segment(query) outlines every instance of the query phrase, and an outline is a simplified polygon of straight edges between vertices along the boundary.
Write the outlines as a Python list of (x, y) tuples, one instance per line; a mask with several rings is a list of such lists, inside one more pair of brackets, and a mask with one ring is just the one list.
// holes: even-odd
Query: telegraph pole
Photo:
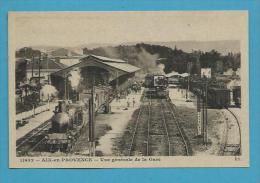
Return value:
[(208, 109), (207, 104), (207, 99), (208, 87), (208, 83), (206, 79), (205, 84), (205, 128), (204, 126), (205, 130), (204, 137), (204, 142), (207, 147), (208, 140), (207, 135), (208, 131), (208, 127), (207, 114), (207, 107)]
[(47, 74), (48, 80), (48, 84), (50, 84), (50, 79), (49, 66), (48, 55), (46, 55), (47, 69)]
[(94, 87), (95, 83), (95, 77), (93, 72), (92, 76), (91, 89), (91, 96), (89, 102), (89, 143), (90, 147), (89, 150), (90, 156), (95, 156), (95, 133), (94, 135), (95, 127), (94, 121), (95, 115), (95, 110), (94, 101), (95, 85)]
[(191, 66), (191, 62), (188, 62), (187, 65), (188, 74), (188, 78), (186, 92), (186, 101), (190, 100), (189, 99), (189, 94), (188, 93), (190, 89), (190, 74)]
[(31, 80), (33, 78), (33, 74), (34, 70), (33, 72), (34, 66), (34, 55), (32, 55), (32, 59), (31, 64), (32, 68), (31, 69), (32, 73), (31, 71)]
[(67, 96), (67, 80), (66, 82), (67, 78), (65, 75), (64, 82), (64, 100), (66, 100)]
[(205, 143), (205, 137), (204, 139), (205, 135), (205, 96), (204, 98), (205, 94), (205, 91), (203, 86), (203, 82), (202, 85), (202, 93), (200, 97), (202, 97), (202, 131), (203, 139), (203, 143)]
[(41, 73), (41, 63), (42, 55), (40, 54), (38, 65), (38, 80), (39, 94), (39, 103), (41, 100), (41, 96), (40, 92), (41, 86), (41, 81), (40, 83), (41, 76), (40, 71)]
[(202, 127), (201, 122), (202, 124), (201, 115), (201, 96), (199, 95), (197, 95), (197, 133), (199, 137), (202, 133)]
[(197, 132), (198, 135), (202, 135), (204, 145), (206, 145), (207, 147), (208, 139), (208, 117), (207, 113), (208, 105), (207, 106), (208, 99), (208, 95), (207, 97), (208, 91), (208, 82), (206, 78), (204, 78), (202, 82), (197, 83), (197, 84), (199, 87), (200, 88), (198, 93), (197, 94)]

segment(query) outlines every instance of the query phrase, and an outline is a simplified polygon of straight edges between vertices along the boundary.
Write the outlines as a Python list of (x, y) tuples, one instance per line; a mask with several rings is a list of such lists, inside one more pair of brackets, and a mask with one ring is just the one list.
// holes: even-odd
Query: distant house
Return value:
[(80, 62), (80, 59), (84, 57), (82, 56), (75, 56), (71, 57), (73, 56), (70, 56), (66, 57), (55, 57), (55, 61), (56, 61), (63, 64), (67, 66), (71, 66)]
[(50, 58), (43, 60), (42, 59), (39, 63), (39, 59), (35, 59), (34, 61), (30, 60), (31, 61), (27, 62), (26, 73), (26, 77), (27, 81), (34, 82), (38, 82), (40, 77), (40, 82), (43, 83), (49, 83), (50, 85), (50, 77), (49, 79), (50, 74), (58, 71), (67, 67), (66, 65), (52, 59), (48, 59)]
[(211, 68), (201, 68), (201, 77), (204, 78), (202, 77), (211, 78), (212, 73), (211, 72)]
[(52, 58), (59, 62), (68, 66), (71, 66), (75, 64), (79, 63), (80, 59), (84, 57), (84, 56), (80, 54), (75, 52), (68, 49), (62, 48), (55, 50), (49, 53), (49, 58)]

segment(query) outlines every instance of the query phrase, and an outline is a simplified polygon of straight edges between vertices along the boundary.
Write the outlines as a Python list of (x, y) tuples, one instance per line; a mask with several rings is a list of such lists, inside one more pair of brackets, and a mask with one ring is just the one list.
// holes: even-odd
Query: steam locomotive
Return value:
[(80, 136), (82, 132), (83, 128), (86, 124), (87, 118), (82, 105), (69, 103), (68, 101), (59, 101), (58, 105), (55, 109), (54, 114), (51, 120), (51, 127), (48, 134), (45, 136), (46, 140), (46, 144), (49, 151), (50, 152), (62, 151), (63, 152), (69, 152), (77, 140)]
[(168, 82), (166, 76), (158, 74), (152, 74), (154, 75), (149, 74), (145, 76), (144, 86), (145, 88), (144, 93), (146, 97), (155, 98), (166, 98), (168, 96), (169, 92), (167, 88), (168, 86)]

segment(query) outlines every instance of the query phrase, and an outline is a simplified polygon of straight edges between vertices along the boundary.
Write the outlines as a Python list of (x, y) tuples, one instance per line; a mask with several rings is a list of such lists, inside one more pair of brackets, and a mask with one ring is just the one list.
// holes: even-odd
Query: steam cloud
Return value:
[[(160, 67), (159, 69), (155, 61), (158, 59), (159, 55), (157, 54), (151, 54), (148, 52), (143, 48), (142, 47), (139, 49), (133, 47), (129, 47), (128, 46), (126, 55), (128, 55), (129, 59), (129, 63), (137, 66), (143, 68), (144, 71), (149, 73), (153, 73), (153, 72), (157, 73), (160, 72), (164, 73)], [(105, 53), (105, 55), (111, 58), (122, 58), (122, 56), (116, 48), (112, 47), (105, 47), (103, 48), (102, 48)]]
[(148, 72), (153, 72), (151, 73), (158, 72), (161, 70), (157, 67), (156, 61), (158, 58), (159, 57), (158, 54), (151, 54), (147, 52), (144, 48), (141, 48), (141, 52), (137, 55), (137, 57), (139, 61), (140, 62), (141, 62), (143, 66), (145, 71)]
[(79, 69), (75, 69), (77, 70), (72, 70), (70, 73), (70, 77), (68, 78), (71, 83), (71, 85), (72, 89), (77, 90), (81, 79), (81, 77)]
[(158, 64), (158, 67), (160, 71), (159, 74), (165, 74), (164, 70), (165, 66), (164, 64)]
[(54, 86), (50, 85), (44, 85), (40, 91), (41, 99), (44, 101), (50, 100), (49, 99), (57, 96), (58, 92), (57, 90)]

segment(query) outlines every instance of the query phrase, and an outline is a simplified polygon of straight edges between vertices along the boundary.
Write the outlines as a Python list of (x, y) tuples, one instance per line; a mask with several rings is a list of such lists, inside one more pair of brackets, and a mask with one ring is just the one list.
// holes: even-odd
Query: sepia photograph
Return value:
[(111, 12), (9, 12), (8, 19), (9, 74), (9, 168), (107, 168), (162, 167), (248, 167), (249, 165), (248, 66), (248, 11), (125, 11)]

